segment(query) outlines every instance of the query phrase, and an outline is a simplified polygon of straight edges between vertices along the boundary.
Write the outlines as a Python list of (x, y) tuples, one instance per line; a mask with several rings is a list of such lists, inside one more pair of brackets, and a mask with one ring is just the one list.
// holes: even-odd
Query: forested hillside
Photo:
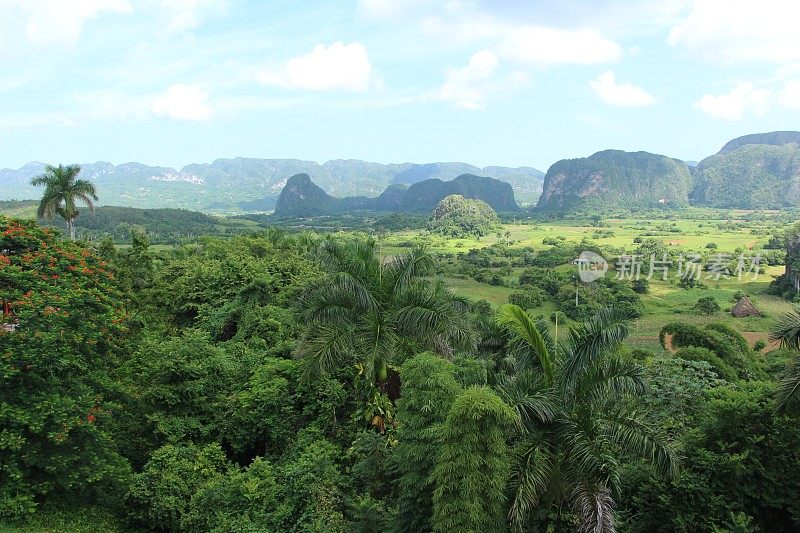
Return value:
[(738, 148), (725, 150), (700, 162), (695, 171), (695, 186), (690, 197), (693, 203), (715, 207), (747, 209), (779, 209), (800, 206), (800, 145), (791, 143), (782, 145), (762, 144), (744, 144)]
[(546, 175), (542, 194), (536, 206), (541, 210), (552, 210), (629, 208), (680, 207), (688, 205), (688, 196), (692, 186), (692, 178), (685, 163), (668, 157), (644, 152), (626, 152), (615, 150), (606, 150), (585, 158), (562, 160), (551, 166)]
[(448, 182), (434, 179), (418, 182), (408, 187), (400, 185), (392, 185), (376, 198), (361, 196), (338, 198), (331, 196), (313, 182), (307, 174), (299, 174), (289, 178), (276, 204), (275, 215), (279, 217), (304, 217), (327, 214), (353, 213), (366, 210), (411, 213), (429, 212), (444, 198), (451, 195), (460, 195), (464, 197), (484, 201), (497, 211), (514, 212), (519, 210), (514, 197), (513, 189), (509, 184), (491, 178), (464, 174)]
[[(217, 218), (201, 213), (178, 209), (142, 209), (112, 206), (101, 206), (83, 212), (76, 219), (76, 227), (79, 237), (91, 239), (98, 239), (109, 236), (119, 243), (130, 243), (132, 229), (145, 231), (153, 243), (176, 243), (202, 235), (209, 235), (240, 232), (245, 230), (249, 225), (230, 219)], [(30, 201), (0, 201), (0, 214), (30, 218), (35, 218), (38, 203)], [(56, 218), (50, 221), (44, 221), (49, 225), (64, 231), (67, 227), (62, 219)]]

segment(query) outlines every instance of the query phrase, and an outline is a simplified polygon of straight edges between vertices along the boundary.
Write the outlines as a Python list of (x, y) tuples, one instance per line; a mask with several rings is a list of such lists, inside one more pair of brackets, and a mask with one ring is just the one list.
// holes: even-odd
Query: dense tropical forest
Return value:
[[(380, 213), (358, 217), (208, 219), (177, 215), (171, 228), (163, 213), (137, 213), (137, 222), (116, 222), (126, 211), (110, 210), (102, 227), (75, 233), (102, 191), (80, 177), (78, 166), (50, 167), (35, 182), (45, 188), (31, 218), (0, 216), (0, 298), (4, 307), (0, 340), (0, 529), (11, 531), (628, 531), (797, 531), (800, 526), (800, 392), (800, 310), (795, 307), (800, 279), (800, 229), (792, 212), (660, 210), (622, 217), (612, 211), (591, 217), (498, 215), (482, 201), (449, 196), (428, 216)], [(654, 275), (636, 277), (622, 257), (656, 258), (677, 265), (687, 255), (698, 256), (699, 276), (677, 275), (668, 267)], [(588, 252), (611, 261), (608, 275), (587, 281), (576, 274), (576, 265)], [(215, 228), (204, 235), (182, 233), (186, 224)], [(170, 240), (154, 247), (150, 237), (167, 234)], [(761, 258), (761, 277), (747, 255)], [(62, 219), (65, 232), (47, 221)]]

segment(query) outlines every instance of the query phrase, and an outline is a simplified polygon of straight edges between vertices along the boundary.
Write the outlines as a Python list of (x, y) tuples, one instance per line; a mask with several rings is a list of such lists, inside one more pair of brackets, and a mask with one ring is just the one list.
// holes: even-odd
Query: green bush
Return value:
[(155, 451), (141, 473), (134, 475), (126, 500), (127, 516), (134, 524), (154, 530), (177, 531), (181, 529), (181, 524), (189, 509), (192, 497), (209, 481), (224, 474), (228, 468), (224, 453), (218, 444), (212, 444), (202, 447), (191, 445), (175, 445), (169, 444)]
[(720, 305), (714, 298), (709, 296), (710, 297), (703, 297), (698, 300), (694, 306), (694, 310), (695, 309), (702, 314), (708, 315), (712, 315), (718, 313), (721, 309)]
[(732, 382), (738, 381), (739, 377), (738, 372), (732, 367), (726, 363), (714, 352), (706, 348), (698, 347), (687, 347), (679, 350), (675, 353), (675, 357), (688, 361), (704, 361), (708, 363), (713, 371), (722, 379)]
[(191, 496), (188, 508), (182, 515), (181, 530), (218, 532), (241, 531), (246, 532), (287, 530), (290, 526), (291, 509), (285, 504), (287, 496), (276, 468), (266, 460), (257, 458), (244, 470), (233, 469), (225, 475), (211, 477)]
[(510, 294), (508, 298), (508, 302), (519, 306), (524, 309), (532, 309), (540, 306), (544, 303), (546, 296), (542, 290), (537, 288), (531, 288), (526, 290), (516, 291)]

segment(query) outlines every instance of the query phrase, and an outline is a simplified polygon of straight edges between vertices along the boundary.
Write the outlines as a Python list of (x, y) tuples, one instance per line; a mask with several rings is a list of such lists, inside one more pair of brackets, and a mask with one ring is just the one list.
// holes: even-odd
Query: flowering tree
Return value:
[(14, 328), (0, 327), (0, 508), (0, 516), (20, 514), (32, 509), (39, 498), (53, 492), (87, 496), (92, 488), (109, 494), (109, 484), (127, 473), (126, 463), (116, 452), (103, 427), (111, 416), (109, 371), (114, 365), (114, 357), (125, 334), (126, 317), (119, 303), (122, 299), (115, 287), (114, 275), (103, 260), (79, 245), (57, 240), (52, 232), (31, 222), (0, 217), (0, 299), (6, 309), (1, 320), (6, 324), (13, 322)]

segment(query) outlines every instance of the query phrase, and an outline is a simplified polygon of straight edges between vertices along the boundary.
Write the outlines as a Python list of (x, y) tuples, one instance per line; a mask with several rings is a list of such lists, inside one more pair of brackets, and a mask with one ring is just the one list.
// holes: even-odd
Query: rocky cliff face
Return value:
[(585, 158), (562, 160), (551, 166), (545, 177), (543, 191), (536, 208), (543, 210), (555, 210), (621, 208), (647, 208), (661, 206), (678, 207), (688, 205), (688, 195), (692, 185), (692, 178), (685, 163), (665, 156), (644, 152), (628, 152), (613, 150), (606, 150)]
[(340, 200), (331, 196), (313, 182), (307, 173), (292, 175), (287, 181), (276, 202), (275, 213), (284, 216), (298, 216), (315, 215), (336, 212)]

